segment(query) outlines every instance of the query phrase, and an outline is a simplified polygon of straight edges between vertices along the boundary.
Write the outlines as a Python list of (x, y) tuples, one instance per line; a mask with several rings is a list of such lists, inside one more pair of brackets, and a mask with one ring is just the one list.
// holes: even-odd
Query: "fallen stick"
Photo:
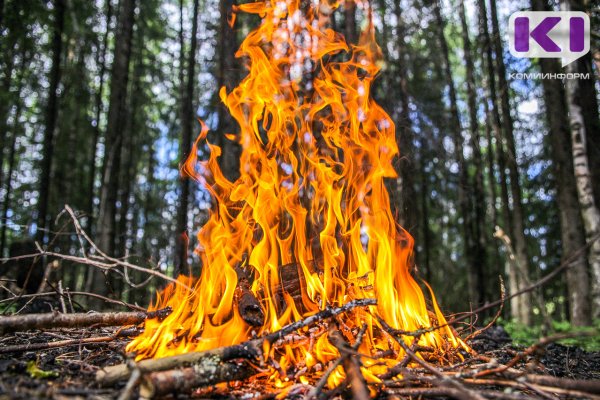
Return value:
[(166, 371), (155, 372), (148, 374), (142, 378), (140, 389), (140, 398), (145, 399), (149, 399), (173, 393), (188, 393), (199, 387), (211, 385), (223, 382), (237, 381), (245, 379), (256, 374), (258, 372), (247, 363), (238, 363), (230, 362), (222, 363), (216, 358), (206, 358), (202, 362), (191, 367)]
[[(460, 393), (457, 389), (449, 387), (433, 387), (431, 388), (393, 388), (384, 390), (387, 394), (413, 398), (425, 398), (445, 396), (460, 399)], [(525, 395), (505, 393), (491, 390), (481, 390), (480, 393), (490, 398), (512, 400), (528, 400), (532, 397)]]
[(379, 319), (379, 321), (382, 326), (383, 330), (387, 332), (402, 348), (414, 361), (433, 374), (438, 380), (431, 382), (437, 386), (446, 388), (447, 390), (449, 385), (454, 392), (451, 396), (461, 400), (485, 400), (485, 397), (473, 391), (468, 389), (458, 381), (446, 375), (430, 364), (419, 357), (416, 353), (411, 350), (402, 337), (393, 333), (397, 331), (390, 327), (383, 319)]
[(338, 350), (342, 358), (342, 365), (346, 375), (346, 379), (350, 387), (352, 394), (352, 398), (356, 400), (366, 400), (370, 399), (370, 396), (368, 387), (360, 369), (360, 364), (358, 358), (354, 355), (351, 347), (339, 331), (334, 330), (329, 333), (328, 338), (331, 344), (333, 344)]
[[(263, 355), (263, 343), (272, 344), (287, 335), (295, 331), (311, 325), (319, 321), (333, 317), (349, 311), (355, 308), (376, 305), (376, 299), (358, 299), (347, 303), (338, 308), (328, 308), (304, 319), (287, 325), (278, 331), (268, 334), (261, 338), (254, 339), (235, 345), (198, 352), (193, 352), (161, 358), (141, 360), (135, 366), (143, 373), (169, 370), (181, 367), (189, 367), (202, 362), (205, 358), (217, 359), (221, 362), (225, 362), (240, 358), (249, 360), (258, 359)], [(127, 364), (112, 365), (96, 372), (96, 381), (102, 385), (108, 385), (118, 381), (126, 379), (130, 376), (131, 370)]]
[(66, 328), (70, 328), (87, 327), (96, 325), (101, 326), (110, 326), (133, 325), (138, 324), (149, 318), (163, 318), (171, 312), (170, 307), (152, 312), (127, 312), (105, 313), (86, 313), (62, 314), (57, 312), (41, 314), (15, 315), (12, 316), (0, 317), (0, 335), (12, 332), (23, 331), (35, 329)]

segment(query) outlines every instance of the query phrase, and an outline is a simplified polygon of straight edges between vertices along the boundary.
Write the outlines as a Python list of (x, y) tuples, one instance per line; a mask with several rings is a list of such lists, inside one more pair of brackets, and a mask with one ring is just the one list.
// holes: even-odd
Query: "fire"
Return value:
[[(328, 307), (337, 307), (354, 299), (375, 298), (378, 305), (354, 310), (337, 318), (341, 329), (351, 336), (366, 325), (365, 336), (357, 351), (365, 355), (389, 354), (385, 357), (363, 358), (363, 372), (368, 381), (378, 381), (377, 375), (403, 358), (404, 352), (381, 328), (378, 317), (395, 329), (410, 331), (440, 326), (421, 335), (418, 344), (436, 349), (440, 359), (445, 350), (464, 346), (447, 325), (431, 291), (432, 312), (427, 308), (425, 295), (409, 271), (414, 239), (395, 223), (384, 179), (397, 176), (391, 163), (398, 154), (393, 120), (371, 97), (372, 82), (379, 70), (380, 50), (375, 42), (371, 19), (357, 46), (348, 46), (342, 36), (329, 28), (330, 15), (337, 6), (324, 0), (243, 3), (235, 10), (260, 15), (263, 23), (244, 40), (236, 56), (248, 58), (249, 74), (230, 94), (223, 88), (219, 95), (239, 125), (239, 136), (228, 135), (229, 139), (238, 140), (242, 147), (240, 176), (234, 183), (226, 179), (217, 165), (222, 149), (209, 143), (210, 157), (205, 161), (197, 161), (197, 145), (207, 137), (205, 125), (182, 171), (203, 184), (215, 201), (209, 220), (198, 233), (200, 256), (203, 264), (201, 278), (179, 277), (180, 285), (170, 285), (160, 294), (152, 309), (172, 306), (173, 312), (163, 321), (147, 320), (143, 334), (132, 341), (126, 350), (136, 353), (138, 359), (160, 357), (227, 346), (274, 331)], [(281, 372), (295, 365), (304, 365), (309, 372), (319, 362), (322, 366), (339, 357), (339, 352), (328, 340), (325, 328), (315, 327), (298, 338), (265, 350), (281, 367), (272, 371), (271, 382), (278, 387), (287, 385)], [(240, 314), (239, 304), (243, 295), (256, 299), (254, 324)], [(344, 378), (341, 367), (328, 378), (331, 386)], [(287, 288), (297, 280), (296, 294)], [(359, 4), (370, 17), (369, 5)]]

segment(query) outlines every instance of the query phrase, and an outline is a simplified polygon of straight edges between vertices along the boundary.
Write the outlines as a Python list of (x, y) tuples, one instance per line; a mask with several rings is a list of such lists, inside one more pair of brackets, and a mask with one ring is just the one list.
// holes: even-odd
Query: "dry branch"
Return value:
[(153, 312), (128, 312), (106, 313), (86, 313), (62, 314), (57, 312), (41, 314), (15, 315), (13, 316), (0, 317), (0, 335), (12, 332), (36, 329), (65, 328), (73, 328), (95, 326), (118, 326), (139, 324), (148, 318), (164, 317), (170, 313), (170, 309), (164, 309)]
[[(251, 340), (235, 345), (198, 352), (192, 352), (179, 355), (155, 359), (147, 359), (136, 363), (136, 367), (143, 373), (169, 370), (184, 367), (189, 367), (202, 362), (206, 359), (217, 360), (221, 362), (225, 362), (240, 358), (253, 360), (258, 359), (262, 356), (264, 342), (271, 344), (293, 332), (321, 321), (349, 311), (357, 307), (371, 306), (376, 304), (376, 299), (360, 299), (349, 302), (338, 308), (328, 308), (302, 320), (290, 324), (277, 331), (260, 338)], [(130, 376), (131, 370), (126, 364), (111, 366), (97, 372), (96, 379), (99, 383), (105, 385), (126, 379)]]
[(143, 377), (140, 389), (140, 398), (152, 398), (175, 392), (180, 393), (187, 393), (199, 387), (216, 384), (216, 383), (243, 380), (258, 373), (247, 362), (239, 363), (230, 362), (222, 363), (216, 358), (204, 358), (202, 362), (191, 367), (166, 371), (154, 372)]
[(360, 369), (360, 361), (354, 354), (353, 350), (339, 331), (335, 330), (329, 333), (328, 338), (331, 343), (338, 349), (342, 358), (342, 364), (346, 374), (346, 378), (351, 390), (353, 399), (358, 400), (366, 400), (370, 399), (369, 390)]

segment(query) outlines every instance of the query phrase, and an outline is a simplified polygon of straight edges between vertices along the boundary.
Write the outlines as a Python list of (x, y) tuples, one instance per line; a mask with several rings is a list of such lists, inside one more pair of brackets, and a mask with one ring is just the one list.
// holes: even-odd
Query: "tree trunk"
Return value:
[(399, 222), (406, 230), (412, 234), (417, 224), (417, 217), (415, 212), (416, 206), (416, 193), (414, 183), (414, 176), (416, 176), (416, 170), (413, 162), (414, 154), (412, 123), (410, 112), (408, 85), (408, 74), (406, 68), (406, 47), (404, 41), (404, 24), (400, 0), (394, 0), (394, 11), (397, 21), (396, 44), (400, 57), (397, 63), (397, 72), (399, 81), (398, 92), (400, 103), (400, 113), (399, 120), (396, 127), (396, 140), (399, 146), (400, 152), (400, 156), (397, 167), (398, 175), (395, 193), (392, 193), (391, 202), (396, 205), (399, 212)]
[(485, 197), (483, 183), (483, 166), (480, 148), (480, 138), (477, 111), (477, 100), (474, 66), (464, 1), (460, 0), (459, 9), (462, 31), (463, 48), (466, 67), (466, 81), (467, 99), (469, 114), (470, 144), (473, 155), (474, 172), (473, 183), (469, 184), (469, 177), (467, 171), (464, 184), (472, 188), (472, 193), (469, 197), (473, 199), (473, 204), (469, 204), (469, 208), (473, 207), (474, 218), (471, 222), (472, 248), (468, 249), (471, 255), (472, 278), (471, 289), (472, 293), (476, 295), (477, 304), (482, 304), (486, 299), (486, 290), (487, 278), (484, 270), (487, 265), (485, 231), (482, 226), (485, 222)]
[(94, 221), (94, 208), (95, 186), (97, 170), (96, 163), (96, 155), (98, 142), (101, 134), (101, 130), (100, 121), (104, 106), (103, 103), (103, 95), (105, 83), (105, 78), (107, 66), (106, 57), (108, 45), (108, 39), (113, 13), (113, 9), (111, 0), (106, 0), (106, 27), (102, 37), (101, 48), (97, 53), (96, 63), (100, 65), (99, 78), (99, 85), (95, 95), (95, 124), (90, 149), (90, 156), (89, 177), (88, 186), (87, 225), (88, 232), (92, 233), (92, 228)]
[[(219, 0), (220, 14), (219, 51), (217, 82), (219, 88), (227, 87), (228, 91), (234, 87), (239, 78), (240, 72), (237, 68), (234, 56), (237, 46), (237, 39), (235, 33), (228, 23), (234, 0)], [(220, 167), (225, 177), (233, 182), (239, 175), (239, 159), (241, 152), (241, 146), (236, 142), (226, 138), (225, 134), (233, 134), (237, 129), (237, 125), (224, 105), (220, 103), (217, 108), (218, 114), (218, 125), (216, 141), (222, 149), (222, 154), (219, 160)]]
[[(182, 163), (188, 158), (191, 149), (192, 135), (194, 123), (194, 96), (197, 43), (198, 20), (199, 10), (199, 0), (194, 0), (193, 6), (192, 35), (190, 41), (190, 48), (187, 54), (187, 61), (186, 76), (181, 81), (182, 88), (181, 92), (182, 96), (181, 101), (181, 115), (182, 135), (180, 149), (180, 159)], [(190, 274), (188, 263), (187, 234), (190, 191), (190, 182), (187, 176), (180, 176), (180, 185), (179, 204), (177, 212), (176, 242), (175, 255), (174, 276), (176, 277), (181, 274)], [(186, 55), (182, 40), (180, 57), (181, 69), (184, 68)]]
[(345, 0), (344, 3), (345, 30), (344, 32), (346, 41), (350, 45), (357, 44), (358, 40), (358, 34), (356, 20), (356, 4), (354, 0)]
[[(529, 281), (530, 264), (527, 249), (527, 241), (524, 231), (524, 216), (520, 183), (520, 175), (518, 167), (513, 127), (513, 120), (511, 115), (509, 95), (510, 87), (506, 79), (506, 68), (504, 62), (502, 45), (499, 28), (496, 4), (496, 0), (490, 0), (491, 10), (491, 14), (493, 45), (496, 69), (500, 91), (500, 104), (502, 116), (502, 127), (507, 146), (507, 164), (509, 172), (512, 201), (512, 235), (516, 257), (516, 265), (519, 281), (519, 289), (527, 285)], [(526, 325), (531, 325), (531, 318), (530, 301), (524, 301), (520, 310), (520, 321)]]
[[(496, 89), (496, 72), (494, 66), (493, 48), (488, 25), (488, 17), (487, 8), (485, 0), (478, 0), (480, 32), (482, 42), (489, 94), (489, 109), (491, 116), (491, 123), (496, 143), (495, 155), (500, 175), (500, 184), (502, 204), (502, 216), (508, 232), (514, 232), (514, 222), (511, 217), (509, 196), (507, 182), (505, 153), (503, 139), (501, 130), (503, 126), (498, 105), (499, 101)], [(530, 295), (517, 296), (511, 299), (510, 305), (511, 317), (520, 322), (526, 324), (530, 323), (529, 313), (530, 301)], [(506, 262), (506, 269), (509, 282), (509, 292), (512, 293), (516, 292), (526, 284), (522, 281), (522, 275), (510, 262)]]
[[(559, 80), (543, 79), (542, 83), (544, 90), (544, 99), (552, 149), (553, 167), (555, 176), (561, 232), (562, 261), (572, 257), (573, 253), (585, 246), (585, 239), (577, 195), (577, 187), (574, 172), (568, 115), (563, 86)], [(583, 326), (591, 324), (588, 269), (587, 259), (583, 253), (571, 261), (571, 265), (567, 272), (567, 287), (568, 291), (570, 322), (576, 326)], [(556, 61), (542, 57), (539, 62), (543, 73), (559, 73), (560, 69)], [(532, 7), (533, 11), (551, 11), (546, 0), (532, 0)]]
[[(593, 179), (588, 160), (587, 143), (588, 132), (586, 130), (587, 126), (585, 122), (583, 101), (581, 96), (586, 92), (580, 79), (567, 79), (565, 83), (566, 91), (566, 100), (568, 108), (574, 167), (578, 198), (585, 231), (588, 241), (592, 240), (588, 254), (588, 260), (591, 270), (591, 280), (592, 318), (600, 318), (600, 238), (600, 210), (595, 202), (594, 193), (594, 185), (598, 184)], [(561, 0), (561, 9), (565, 11), (578, 10), (571, 6), (574, 2)], [(578, 73), (578, 64), (574, 62), (566, 67), (568, 73)], [(589, 136), (593, 136), (594, 132), (589, 132)]]
[[(110, 255), (114, 255), (115, 245), (115, 219), (121, 149), (123, 137), (123, 129), (126, 113), (126, 101), (128, 85), (135, 9), (135, 0), (121, 0), (115, 44), (114, 59), (111, 77), (108, 117), (105, 138), (105, 154), (97, 231), (98, 235), (97, 245), (103, 251)], [(94, 292), (101, 294), (106, 293), (107, 289), (102, 274), (96, 270), (92, 279)]]
[(64, 28), (65, 6), (64, 0), (54, 0), (54, 23), (52, 45), (52, 62), (49, 77), (49, 86), (47, 102), (45, 114), (45, 122), (43, 143), (42, 158), (40, 166), (38, 206), (37, 240), (44, 244), (47, 225), (47, 221), (49, 202), (49, 192), (51, 185), (51, 173), (54, 154), (54, 138), (58, 109), (58, 87), (60, 83), (61, 76), (62, 40), (62, 36)]

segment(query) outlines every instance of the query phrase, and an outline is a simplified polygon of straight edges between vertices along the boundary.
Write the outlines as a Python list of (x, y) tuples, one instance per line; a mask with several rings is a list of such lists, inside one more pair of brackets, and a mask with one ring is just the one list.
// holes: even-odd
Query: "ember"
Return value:
[[(269, 385), (280, 388), (324, 379), (332, 389), (345, 378), (381, 382), (380, 377), (414, 352), (440, 363), (457, 359), (467, 347), (449, 328), (427, 283), (432, 306), (428, 309), (426, 297), (410, 272), (413, 238), (395, 222), (383, 178), (397, 177), (391, 162), (398, 154), (393, 121), (370, 96), (372, 82), (379, 70), (381, 53), (376, 43), (368, 2), (357, 4), (369, 18), (358, 45), (349, 47), (343, 37), (329, 28), (331, 14), (337, 6), (326, 1), (304, 2), (288, 0), (275, 3), (259, 2), (240, 5), (234, 11), (261, 15), (263, 24), (245, 38), (236, 56), (248, 58), (249, 74), (230, 94), (223, 87), (219, 95), (239, 125), (239, 136), (228, 135), (242, 145), (240, 176), (234, 183), (224, 178), (217, 161), (222, 149), (209, 143), (210, 157), (207, 161), (197, 161), (197, 147), (205, 141), (208, 129), (204, 127), (182, 172), (202, 183), (216, 200), (209, 219), (198, 235), (203, 270), (199, 279), (181, 276), (178, 281), (161, 292), (151, 310), (171, 307), (173, 311), (165, 320), (145, 320), (144, 333), (134, 339), (126, 349), (140, 360), (217, 349), (242, 343), (251, 343), (255, 356), (267, 361)], [(336, 363), (327, 373), (322, 368), (346, 354), (360, 354), (362, 366), (347, 358)], [(302, 322), (317, 316), (311, 326)], [(295, 333), (294, 339), (277, 332)]]

